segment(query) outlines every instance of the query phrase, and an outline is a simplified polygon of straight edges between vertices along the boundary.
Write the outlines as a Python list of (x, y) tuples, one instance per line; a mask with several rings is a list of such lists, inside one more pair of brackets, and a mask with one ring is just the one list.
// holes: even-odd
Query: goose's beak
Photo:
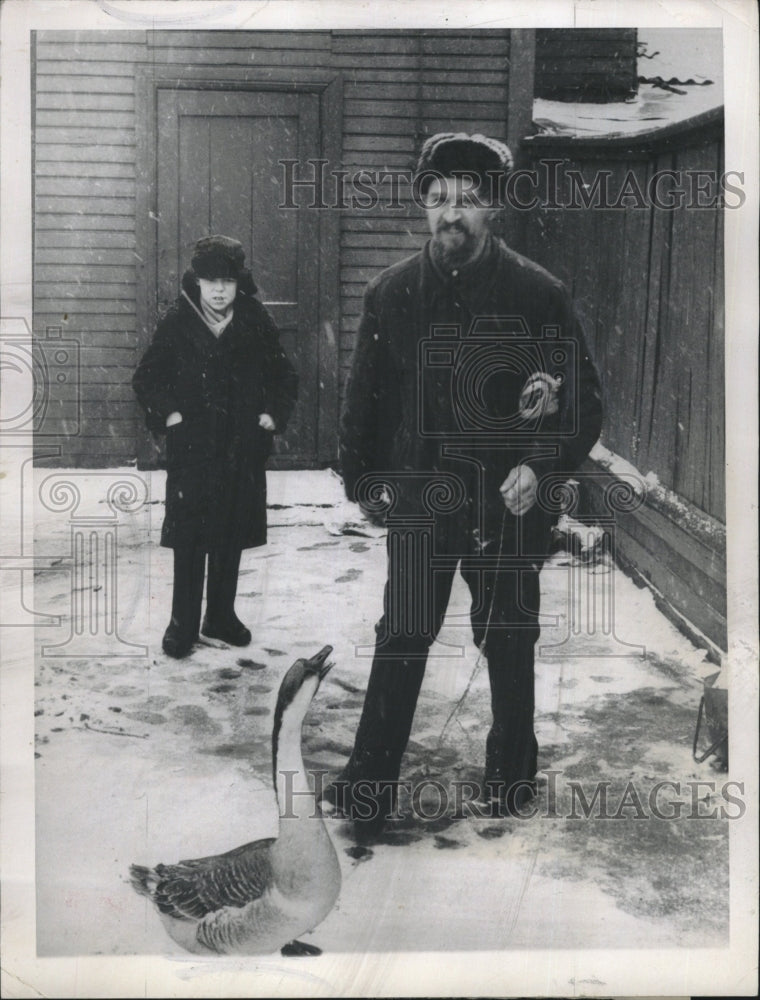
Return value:
[(314, 656), (306, 660), (306, 668), (309, 672), (316, 673), (321, 681), (333, 666), (333, 662), (326, 662), (333, 649), (331, 645), (327, 645)]

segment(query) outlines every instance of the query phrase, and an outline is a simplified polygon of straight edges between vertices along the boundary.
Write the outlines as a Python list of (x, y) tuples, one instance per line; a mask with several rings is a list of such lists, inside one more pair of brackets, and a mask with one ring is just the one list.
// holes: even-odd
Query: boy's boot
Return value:
[(251, 641), (251, 631), (236, 617), (234, 608), (241, 552), (239, 548), (212, 550), (209, 554), (209, 561), (207, 595), (207, 607), (201, 631), (206, 637), (219, 639), (233, 646), (247, 646)]
[(171, 657), (180, 658), (187, 656), (198, 638), (205, 568), (205, 552), (191, 546), (177, 546), (174, 550), (174, 576), (171, 620), (164, 635), (162, 645), (164, 652)]

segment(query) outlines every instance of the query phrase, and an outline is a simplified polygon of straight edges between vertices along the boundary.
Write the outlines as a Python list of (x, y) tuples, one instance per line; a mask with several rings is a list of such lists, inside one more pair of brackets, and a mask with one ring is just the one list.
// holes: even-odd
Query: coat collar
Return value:
[(188, 284), (184, 278), (182, 284), (182, 293), (177, 301), (177, 306), (187, 335), (200, 351), (208, 353), (218, 350), (230, 350), (239, 343), (240, 339), (250, 327), (250, 305), (245, 295), (238, 295), (235, 301), (232, 320), (218, 337), (208, 326), (201, 312), (198, 302), (197, 286), (192, 282)]
[(455, 298), (461, 301), (473, 315), (486, 311), (497, 277), (502, 246), (501, 242), (491, 235), (482, 253), (477, 260), (447, 275), (436, 263), (431, 250), (431, 241), (428, 242), (422, 252), (421, 303), (428, 305), (439, 299), (448, 299)]

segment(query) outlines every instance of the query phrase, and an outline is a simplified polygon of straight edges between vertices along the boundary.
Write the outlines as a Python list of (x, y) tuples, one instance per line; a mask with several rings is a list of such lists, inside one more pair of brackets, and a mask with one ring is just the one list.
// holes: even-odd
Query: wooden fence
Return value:
[[(647, 504), (637, 512), (620, 519), (619, 556), (639, 575), (678, 618), (688, 620), (713, 643), (725, 649), (725, 465), (723, 283), (723, 213), (718, 179), (723, 175), (723, 112), (718, 109), (693, 119), (633, 137), (575, 138), (541, 135), (526, 140), (522, 150), (539, 183), (538, 206), (521, 214), (518, 237), (523, 251), (569, 284), (586, 326), (605, 389), (607, 407), (602, 444), (647, 477), (650, 488)], [(527, 204), (527, 183), (519, 197)]]

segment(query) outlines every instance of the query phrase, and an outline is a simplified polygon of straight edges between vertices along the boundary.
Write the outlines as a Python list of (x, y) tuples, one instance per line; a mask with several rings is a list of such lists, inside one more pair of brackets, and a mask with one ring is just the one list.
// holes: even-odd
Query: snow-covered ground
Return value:
[[(538, 814), (528, 819), (457, 818), (438, 807), (440, 782), (453, 803), (456, 781), (480, 779), (489, 713), (488, 683), (466, 626), (469, 594), (461, 580), (455, 585), (446, 625), (430, 659), (401, 778), (425, 785), (425, 820), (402, 794), (402, 816), (375, 845), (358, 850), (347, 822), (326, 819), (343, 867), (343, 886), (336, 908), (308, 939), (330, 953), (458, 950), (721, 947), (728, 941), (728, 826), (719, 792), (728, 777), (692, 760), (691, 747), (703, 678), (717, 669), (656, 610), (650, 595), (607, 564), (581, 568), (565, 553), (556, 554), (542, 573), (544, 625), (537, 668), (537, 730), (540, 748)], [(186, 661), (170, 660), (160, 651), (171, 595), (171, 552), (157, 546), (163, 510), (163, 474), (124, 471), (147, 482), (148, 501), (118, 518), (117, 633), (126, 646), (115, 648), (87, 602), (84, 645), (55, 648), (71, 636), (72, 549), (70, 515), (37, 505), (34, 611), (61, 617), (60, 625), (37, 628), (36, 716), (37, 938), (40, 955), (180, 954), (153, 911), (128, 885), (127, 866), (219, 853), (262, 836), (277, 834), (277, 817), (270, 776), (272, 711), (280, 679), (294, 658), (331, 643), (335, 662), (306, 719), (304, 745), (306, 765), (336, 773), (349, 752), (359, 715), (384, 582), (384, 532), (359, 522), (358, 510), (343, 499), (339, 479), (330, 472), (269, 472), (269, 545), (243, 554), (237, 611), (255, 635), (249, 649), (200, 644)], [(104, 518), (108, 486), (120, 474), (35, 470), (37, 490), (49, 474), (75, 480), (82, 498), (77, 513)], [(608, 818), (583, 818), (577, 787), (590, 802), (598, 782), (607, 782)], [(105, 579), (84, 575), (77, 600), (96, 601)], [(602, 632), (598, 609), (614, 594), (614, 631)], [(694, 780), (713, 781), (716, 795), (693, 787)], [(681, 811), (681, 818), (656, 818), (651, 802), (664, 814)], [(679, 784), (663, 788), (655, 801), (651, 792), (661, 780)], [(470, 682), (469, 691), (452, 719), (446, 723)]]

